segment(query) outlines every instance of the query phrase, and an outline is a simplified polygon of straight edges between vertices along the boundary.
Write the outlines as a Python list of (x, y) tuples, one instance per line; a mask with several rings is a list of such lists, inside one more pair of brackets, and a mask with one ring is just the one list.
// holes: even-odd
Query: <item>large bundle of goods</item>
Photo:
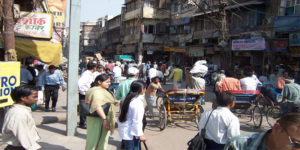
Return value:
[(208, 71), (208, 67), (205, 65), (207, 64), (206, 60), (200, 60), (196, 62), (190, 72), (192, 75), (195, 75), (204, 77)]

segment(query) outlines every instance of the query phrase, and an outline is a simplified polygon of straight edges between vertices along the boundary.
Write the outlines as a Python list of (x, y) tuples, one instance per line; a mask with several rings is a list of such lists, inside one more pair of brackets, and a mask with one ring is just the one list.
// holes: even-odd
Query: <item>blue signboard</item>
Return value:
[(280, 16), (275, 19), (274, 26), (274, 31), (285, 31), (300, 30), (300, 17), (298, 16)]

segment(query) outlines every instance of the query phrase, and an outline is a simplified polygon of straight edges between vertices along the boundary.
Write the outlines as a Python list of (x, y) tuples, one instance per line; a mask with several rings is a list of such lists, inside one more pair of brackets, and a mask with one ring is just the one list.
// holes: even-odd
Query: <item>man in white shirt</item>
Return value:
[(122, 74), (122, 70), (120, 66), (121, 66), (120, 62), (118, 60), (115, 64), (114, 69), (113, 67), (114, 77), (118, 79), (119, 78), (120, 78)]
[[(93, 74), (96, 70), (96, 64), (91, 62), (90, 61), (87, 65), (87, 70), (83, 72), (78, 81), (79, 97), (79, 102), (80, 110), (85, 109), (90, 109), (86, 107), (85, 100), (85, 92), (90, 88), (91, 84), (94, 80), (94, 74)], [(86, 129), (86, 114), (82, 113), (84, 112), (88, 112), (89, 110), (87, 111), (80, 111), (80, 118), (79, 127), (83, 129)]]
[(234, 107), (235, 103), (235, 96), (228, 92), (223, 92), (217, 95), (217, 99), (219, 107), (218, 106), (215, 110), (209, 109), (211, 110), (207, 110), (202, 114), (201, 119), (199, 125), (199, 130), (201, 131), (204, 127), (207, 121), (208, 120), (209, 120), (206, 127), (205, 142), (207, 145), (207, 149), (205, 150), (223, 150), (226, 143), (232, 138), (236, 136), (240, 135), (240, 124), (239, 119), (229, 110)]
[(38, 89), (28, 85), (24, 85), (14, 88), (11, 93), (11, 96), (15, 103), (8, 111), (5, 115), (4, 122), (2, 130), (2, 141), (9, 145), (4, 149), (7, 150), (35, 150), (42, 148), (37, 142), (40, 138), (38, 134), (34, 119), (33, 119), (30, 106), (36, 103), (38, 99)]
[(251, 70), (249, 69), (245, 69), (244, 71), (244, 75), (247, 77), (240, 79), (240, 83), (242, 90), (257, 90), (257, 86), (262, 84), (257, 79), (253, 78), (253, 74)]
[(96, 71), (94, 73), (93, 71), (94, 78), (94, 80), (97, 76), (105, 73), (104, 71), (104, 67), (101, 65), (97, 65)]

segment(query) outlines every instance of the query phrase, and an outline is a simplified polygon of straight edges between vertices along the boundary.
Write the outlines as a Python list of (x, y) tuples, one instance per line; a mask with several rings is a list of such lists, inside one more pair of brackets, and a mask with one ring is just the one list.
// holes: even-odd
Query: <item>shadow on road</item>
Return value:
[(40, 149), (47, 150), (70, 150), (64, 147), (59, 145), (55, 145), (43, 142), (39, 142), (39, 144), (40, 144), (42, 148)]

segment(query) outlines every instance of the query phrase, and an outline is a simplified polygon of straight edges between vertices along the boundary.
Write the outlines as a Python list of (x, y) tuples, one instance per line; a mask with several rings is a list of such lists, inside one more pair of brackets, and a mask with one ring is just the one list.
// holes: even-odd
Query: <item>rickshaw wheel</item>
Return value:
[(165, 107), (162, 103), (159, 108), (159, 127), (161, 131), (164, 130), (167, 124), (167, 112)]
[(272, 128), (273, 126), (280, 117), (281, 112), (279, 107), (275, 106), (271, 107), (267, 110), (266, 117), (267, 122), (270, 127)]
[(255, 128), (260, 128), (260, 127), (262, 123), (262, 113), (261, 109), (257, 106), (256, 105), (252, 111), (252, 117)]

